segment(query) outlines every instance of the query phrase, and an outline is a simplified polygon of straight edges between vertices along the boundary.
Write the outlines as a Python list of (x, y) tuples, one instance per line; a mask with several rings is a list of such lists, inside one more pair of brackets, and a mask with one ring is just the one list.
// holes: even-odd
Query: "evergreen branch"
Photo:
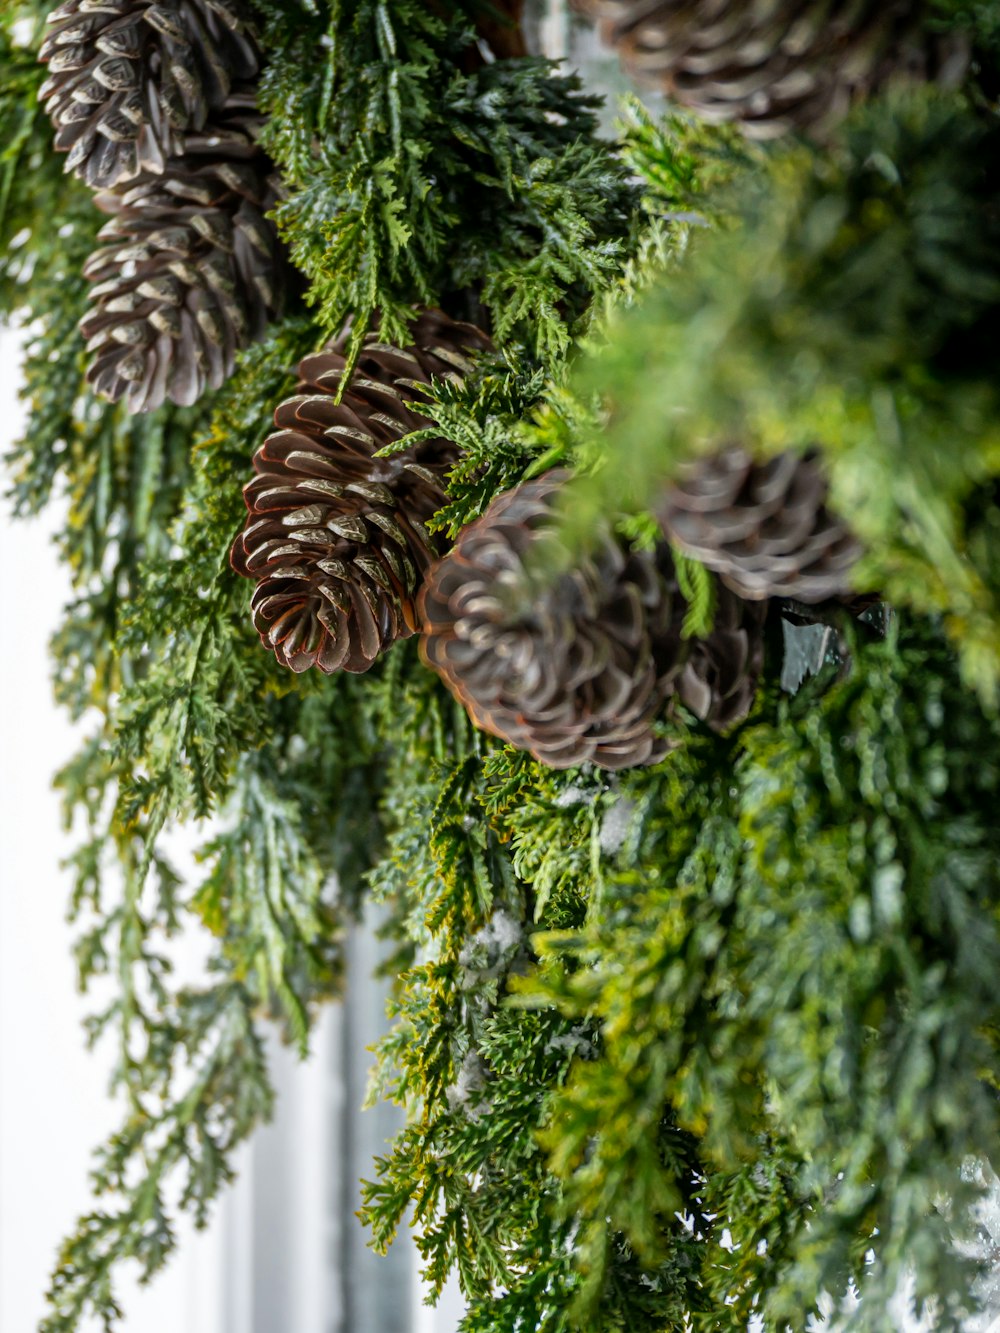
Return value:
[(308, 1007), (318, 998), (334, 993), (341, 973), (340, 929), (331, 903), (325, 900), (329, 874), (324, 858), (310, 845), (298, 803), (282, 798), (270, 782), (268, 770), (259, 763), (246, 763), (246, 772), (239, 777), (229, 806), (226, 827), (201, 850), (200, 859), (212, 862), (211, 871), (190, 903), (206, 926), (220, 938), (223, 954), (237, 979), (246, 984), (267, 1004), (274, 995), (278, 1012), (284, 1015), (303, 1056), (307, 1049), (311, 1021)]
[[(60, 777), (69, 813), (85, 816), (88, 835), (72, 856), (80, 981), (108, 991), (87, 1032), (115, 1032), (126, 1120), (95, 1160), (96, 1205), (64, 1246), (45, 1333), (119, 1319), (114, 1274), (130, 1258), (148, 1279), (171, 1253), (178, 1207), (200, 1223), (231, 1172), (232, 1151), (272, 1107), (256, 1020), (275, 1017), (304, 1051), (314, 1010), (338, 990), (343, 930), (366, 892), (389, 904), (398, 983), (372, 1089), (405, 1105), (409, 1122), (365, 1188), (363, 1216), (383, 1250), (410, 1209), (432, 1291), (455, 1269), (470, 1303), (466, 1333), (736, 1330), (760, 1310), (778, 1327), (801, 1330), (822, 1289), (863, 1288), (862, 1322), (876, 1328), (905, 1263), (917, 1260), (919, 1303), (936, 1293), (943, 1328), (955, 1327), (973, 1277), (951, 1242), (968, 1198), (957, 1167), (997, 1137), (997, 726), (962, 685), (934, 626), (920, 622), (880, 645), (855, 645), (853, 674), (783, 704), (768, 683), (753, 725), (726, 739), (692, 731), (659, 767), (621, 775), (553, 772), (481, 735), (404, 644), (361, 680), (291, 681), (259, 647), (226, 558), (242, 514), (238, 483), (300, 356), (351, 319), (353, 355), (376, 317), (384, 338), (403, 342), (418, 303), (492, 322), (501, 351), (462, 382), (437, 382), (418, 404), (459, 453), (436, 527), (453, 536), (501, 491), (560, 462), (577, 469), (576, 524), (613, 517), (630, 541), (650, 540), (649, 499), (679, 461), (731, 433), (764, 453), (820, 439), (830, 460), (835, 498), (869, 544), (867, 574), (901, 603), (942, 613), (985, 697), (997, 675), (996, 400), (986, 372), (997, 285), (992, 123), (955, 98), (925, 95), (861, 112), (831, 156), (747, 150), (733, 134), (628, 108), (621, 150), (595, 138), (594, 100), (542, 60), (483, 61), (474, 36), (490, 7), (401, 0), (254, 0), (268, 62), (261, 91), (268, 145), (284, 176), (278, 215), (317, 315), (277, 326), (214, 405), (131, 421), (81, 393), (83, 266), (98, 219), (51, 150), (32, 55), (47, 4), (18, 0), (0, 19), (0, 306), (29, 323), (28, 393), (36, 415), (14, 463), (17, 508), (34, 513), (65, 481), (72, 509), (61, 548), (77, 579), (74, 607), (56, 638), (61, 699), (102, 713), (97, 730)], [(166, 942), (194, 916), (211, 932), (211, 985), (173, 990)], [(162, 835), (176, 822), (212, 812), (200, 885), (187, 890), (165, 857)], [(712, 612), (703, 570), (681, 561), (690, 632), (703, 632)], [(974, 21), (983, 50), (996, 36), (980, 6), (940, 2)]]
[[(255, 372), (235, 381), (219, 405), (214, 434), (201, 451), (171, 537), (184, 549), (184, 577), (176, 577), (182, 562), (138, 538), (139, 505), (127, 512), (122, 549), (151, 557), (134, 575), (141, 590), (116, 638), (114, 662), (122, 690), (100, 696), (109, 718), (100, 736), (62, 774), (68, 807), (85, 806), (91, 835), (75, 856), (74, 911), (86, 923), (77, 950), (83, 984), (110, 973), (115, 979), (116, 997), (87, 1023), (92, 1040), (113, 1026), (120, 1048), (114, 1083), (128, 1094), (129, 1123), (112, 1146), (121, 1209), (84, 1220), (53, 1280), (54, 1328), (71, 1328), (89, 1307), (107, 1323), (116, 1316), (111, 1277), (118, 1263), (137, 1256), (148, 1275), (164, 1261), (173, 1246), (172, 1222), (159, 1182), (185, 1172), (179, 1205), (203, 1218), (207, 1202), (228, 1177), (230, 1151), (271, 1103), (250, 1012), (281, 1018), (304, 1049), (314, 1007), (335, 992), (340, 977), (340, 933), (328, 888), (339, 871), (343, 905), (357, 901), (354, 880), (374, 838), (361, 718), (353, 736), (334, 739), (331, 718), (309, 702), (268, 698), (262, 686), (269, 659), (246, 640), (227, 558), (240, 496), (218, 482), (244, 454), (249, 419), (261, 411), (259, 397), (284, 382), (291, 348), (301, 348), (309, 330), (293, 322), (250, 356)], [(232, 979), (197, 998), (170, 995), (167, 962), (157, 943), (180, 927), (177, 880), (157, 849), (161, 830), (182, 816), (224, 806), (221, 828), (201, 854), (210, 866), (206, 880), (185, 909), (197, 911), (219, 937), (214, 964)], [(174, 1095), (176, 1071), (198, 1054), (174, 1010), (185, 1005), (209, 1033), (238, 1018), (237, 999), (246, 1009), (243, 1038), (218, 1044), (198, 1097)], [(226, 1081), (244, 1079), (250, 1106), (226, 1108)], [(310, 797), (324, 782), (341, 807), (333, 820)], [(138, 1169), (154, 1184), (140, 1197), (127, 1182)], [(297, 732), (316, 741), (304, 757), (288, 745)], [(198, 1125), (219, 1124), (218, 1142)], [(124, 457), (142, 465), (133, 448)]]
[(72, 1333), (86, 1316), (96, 1318), (107, 1331), (123, 1316), (112, 1285), (114, 1271), (128, 1259), (139, 1263), (141, 1281), (148, 1281), (162, 1266), (177, 1243), (165, 1200), (165, 1184), (176, 1173), (182, 1173), (181, 1206), (191, 1208), (199, 1227), (207, 1222), (211, 1202), (232, 1174), (228, 1161), (233, 1151), (272, 1110), (273, 1096), (267, 1079), (263, 1049), (251, 1016), (251, 997), (239, 983), (227, 980), (203, 991), (181, 991), (161, 1016), (157, 1030), (185, 1055), (191, 1075), (187, 1087), (178, 1087), (167, 1078), (144, 1103), (137, 1103), (121, 1131), (112, 1137), (99, 1156), (94, 1175), (94, 1192), (114, 1202), (81, 1218), (75, 1233), (64, 1243), (48, 1295), (52, 1311), (41, 1325), (41, 1333)]
[[(284, 170), (288, 191), (276, 214), (295, 263), (306, 274), (321, 327), (333, 334), (351, 317), (349, 368), (377, 311), (383, 338), (404, 343), (413, 305), (442, 303), (471, 290), (491, 309), (501, 342), (517, 334), (543, 358), (564, 355), (572, 326), (593, 296), (616, 281), (620, 260), (632, 244), (631, 192), (614, 152), (594, 141), (593, 101), (580, 94), (578, 80), (556, 76), (546, 61), (501, 61), (467, 72), (479, 63), (461, 5), (448, 20), (411, 0), (353, 0), (338, 6), (321, 32), (321, 14), (310, 27), (273, 32), (277, 52), (264, 81), (263, 102), (272, 115), (266, 146)], [(331, 40), (333, 89), (304, 52), (328, 33)]]

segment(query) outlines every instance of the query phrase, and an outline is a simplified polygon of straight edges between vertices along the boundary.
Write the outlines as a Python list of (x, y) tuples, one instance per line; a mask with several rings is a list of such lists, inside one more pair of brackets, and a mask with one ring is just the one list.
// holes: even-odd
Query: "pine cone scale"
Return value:
[(145, 171), (160, 174), (169, 158), (180, 153), (184, 134), (202, 130), (210, 113), (221, 110), (235, 85), (256, 75), (260, 58), (240, 0), (175, 0), (170, 8), (143, 0), (127, 0), (119, 4), (91, 4), (84, 0), (65, 0), (49, 17), (50, 28), (39, 54), (50, 70), (39, 95), (54, 123), (56, 148), (68, 152), (67, 170), (77, 171), (92, 188), (113, 188)]
[(752, 706), (764, 656), (763, 630), (767, 612), (766, 602), (741, 599), (724, 586), (720, 588), (712, 629), (706, 638), (692, 641), (690, 654), (676, 682), (677, 696), (688, 710), (716, 731), (725, 731), (745, 718)]
[(590, 760), (608, 769), (657, 761), (667, 748), (650, 726), (686, 653), (669, 608), (679, 605), (668, 555), (624, 551), (609, 532), (601, 535), (594, 555), (551, 583), (539, 583), (529, 564), (532, 545), (553, 527), (553, 503), (566, 475), (557, 471), (497, 498), (479, 521), (461, 533), (455, 549), (432, 569), (419, 599), (423, 631), (420, 650), (483, 729), (529, 751), (550, 767), (570, 767)]
[(497, 498), (482, 517), (461, 533), (455, 548), (430, 571), (420, 598), (421, 652), (482, 729), (528, 751), (547, 766), (563, 768), (586, 762), (613, 769), (658, 762), (670, 745), (651, 725), (661, 709), (674, 718), (681, 704), (714, 731), (726, 731), (745, 719), (752, 706), (763, 661), (766, 604), (744, 600), (721, 586), (713, 629), (702, 639), (682, 637), (687, 610), (667, 543), (652, 550), (632, 550), (608, 529), (596, 535), (593, 552), (556, 577), (542, 576), (534, 543), (556, 539), (555, 499), (566, 475), (557, 471)]

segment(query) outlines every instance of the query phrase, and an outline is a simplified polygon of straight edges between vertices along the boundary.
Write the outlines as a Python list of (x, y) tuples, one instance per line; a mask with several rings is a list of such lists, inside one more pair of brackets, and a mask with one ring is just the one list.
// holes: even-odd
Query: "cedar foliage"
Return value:
[[(85, 188), (61, 171), (37, 97), (44, 0), (15, 0), (0, 18), (0, 306), (24, 322), (31, 428), (10, 461), (16, 509), (31, 514), (64, 490), (69, 502), (61, 544), (76, 590), (53, 644), (58, 700), (98, 723), (59, 779), (69, 816), (87, 828), (71, 859), (80, 981), (94, 996), (89, 1034), (116, 1033), (123, 1126), (95, 1155), (94, 1206), (60, 1250), (44, 1333), (117, 1323), (116, 1272), (129, 1259), (151, 1278), (172, 1252), (176, 1205), (203, 1221), (231, 1174), (232, 1151), (272, 1110), (260, 1025), (274, 1020), (305, 1052), (316, 1007), (338, 994), (342, 938), (365, 896), (386, 903), (396, 946), (392, 1029), (381, 1045), (371, 1091), (407, 1107), (407, 1125), (366, 1184), (363, 1219), (381, 1250), (410, 1213), (432, 1291), (456, 1268), (469, 1303), (464, 1333), (738, 1330), (756, 1313), (770, 1330), (804, 1329), (822, 1296), (859, 1288), (858, 1327), (884, 1330), (886, 1305), (908, 1264), (945, 1330), (976, 1304), (975, 1263), (962, 1254), (975, 1187), (962, 1165), (995, 1151), (999, 1081), (1000, 839), (994, 814), (1000, 777), (997, 426), (991, 333), (1000, 300), (996, 122), (989, 104), (997, 25), (991, 4), (940, 4), (941, 21), (970, 25), (980, 49), (968, 95), (912, 94), (862, 107), (829, 151), (748, 149), (736, 133), (628, 108), (618, 143), (596, 136), (595, 98), (540, 58), (485, 60), (474, 36), (488, 4), (413, 0), (254, 0), (265, 63), (258, 96), (282, 186), (276, 217), (301, 278), (286, 317), (242, 357), (232, 381), (194, 407), (131, 417), (90, 397), (83, 379), (84, 262), (100, 222)], [(555, 772), (479, 733), (404, 642), (363, 678), (290, 679), (259, 646), (227, 551), (242, 520), (241, 481), (300, 360), (351, 318), (354, 351), (377, 316), (384, 338), (401, 340), (421, 303), (492, 321), (497, 350), (460, 384), (442, 380), (421, 408), (461, 453), (435, 526), (452, 538), (501, 491), (558, 463), (578, 470), (566, 530), (583, 545), (598, 513), (638, 544), (654, 533), (645, 505), (679, 462), (733, 435), (760, 454), (817, 444), (867, 553), (863, 572), (895, 605), (886, 635), (840, 623), (841, 660), (789, 698), (774, 650), (753, 714), (721, 737), (681, 711), (656, 723), (673, 747), (653, 769)], [(183, 928), (211, 936), (209, 981), (185, 988), (171, 976), (168, 941)], [(197, 882), (181, 883), (164, 848), (170, 826), (208, 817)], [(711, 582), (693, 561), (678, 561), (693, 635), (711, 628)]]

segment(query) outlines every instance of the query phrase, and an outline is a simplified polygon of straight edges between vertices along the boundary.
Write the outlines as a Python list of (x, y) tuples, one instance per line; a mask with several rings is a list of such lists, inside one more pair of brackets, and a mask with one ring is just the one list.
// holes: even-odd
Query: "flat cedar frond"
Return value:
[(466, 56), (478, 64), (460, 6), (447, 22), (420, 6), (359, 0), (338, 10), (333, 65), (334, 91), (329, 92), (305, 48), (321, 38), (320, 28), (298, 32), (286, 51), (276, 56), (262, 86), (265, 108), (295, 108), (294, 116), (273, 114), (265, 139), (291, 186), (276, 215), (296, 263), (308, 275), (321, 326), (335, 333), (349, 315), (354, 319), (353, 358), (377, 310), (384, 338), (403, 342), (413, 305), (439, 303), (446, 293), (471, 288), (492, 312), (501, 342), (516, 331), (544, 357), (566, 351), (569, 328), (594, 294), (615, 281), (618, 258), (631, 248), (633, 195), (614, 151), (594, 140), (593, 100), (581, 95), (578, 80), (556, 75), (546, 61), (498, 61), (468, 74), (460, 70)]

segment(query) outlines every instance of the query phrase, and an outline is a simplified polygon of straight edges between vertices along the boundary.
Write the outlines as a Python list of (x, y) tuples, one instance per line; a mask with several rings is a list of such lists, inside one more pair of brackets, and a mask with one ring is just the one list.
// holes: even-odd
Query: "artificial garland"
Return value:
[[(914, 1255), (917, 1303), (934, 1298), (941, 1328), (956, 1328), (979, 1296), (961, 1241), (977, 1186), (959, 1168), (995, 1145), (999, 865), (994, 815), (1000, 758), (994, 703), (1000, 662), (996, 406), (989, 335), (1000, 299), (992, 58), (1000, 28), (986, 5), (858, 7), (838, 46), (778, 5), (760, 32), (703, 23), (706, 6), (614, 6), (612, 17), (690, 102), (767, 134), (800, 124), (824, 142), (761, 151), (689, 117), (632, 112), (621, 144), (597, 137), (594, 97), (524, 47), (519, 4), (256, 0), (248, 17), (225, 2), (61, 7), (45, 38), (45, 4), (22, 0), (0, 25), (0, 299), (26, 317), (33, 424), (15, 459), (15, 496), (31, 512), (67, 479), (72, 507), (64, 543), (79, 589), (56, 643), (60, 698), (102, 720), (60, 783), (89, 830), (74, 866), (82, 982), (112, 971), (123, 988), (97, 1024), (118, 1027), (127, 1122), (97, 1162), (102, 1203), (63, 1246), (45, 1333), (118, 1316), (112, 1272), (130, 1258), (150, 1277), (170, 1253), (172, 1181), (200, 1221), (226, 1181), (232, 1153), (272, 1106), (258, 1026), (272, 1016), (305, 1048), (316, 1008), (338, 993), (342, 929), (366, 897), (385, 903), (400, 970), (378, 1078), (409, 1120), (366, 1187), (365, 1220), (382, 1248), (413, 1204), (431, 1288), (457, 1267), (469, 1305), (463, 1333), (737, 1328), (758, 1312), (776, 1329), (804, 1328), (823, 1294), (861, 1287), (860, 1322), (875, 1330)], [(212, 982), (197, 990), (173, 987), (157, 943), (185, 915), (215, 935)], [(829, 629), (839, 657), (791, 699), (780, 688), (788, 632), (811, 619)], [(183, 891), (161, 849), (164, 826), (218, 811), (200, 884)], [(755, 49), (756, 94), (691, 63), (695, 48), (737, 66)], [(966, 92), (876, 90), (907, 77), (970, 76)], [(93, 387), (125, 401), (103, 406), (86, 392), (80, 320), (95, 353)], [(76, 169), (115, 216), (93, 260), (98, 215)], [(669, 12), (688, 26), (672, 46), (650, 18)], [(422, 651), (470, 716), (403, 641), (419, 630)], [(877, 592), (893, 613), (853, 619)], [(285, 285), (274, 226), (299, 277)]]

